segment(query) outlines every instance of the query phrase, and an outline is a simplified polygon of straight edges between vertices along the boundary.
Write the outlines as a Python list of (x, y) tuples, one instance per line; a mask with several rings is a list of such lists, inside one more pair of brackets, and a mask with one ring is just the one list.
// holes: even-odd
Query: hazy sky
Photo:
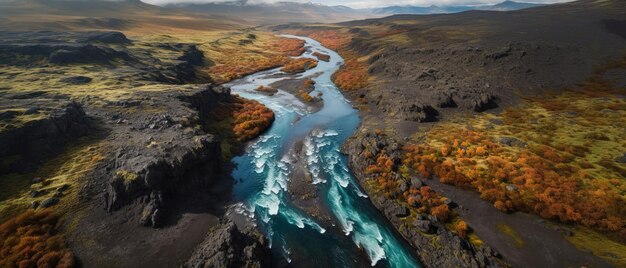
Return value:
[[(396, 5), (409, 5), (422, 6), (439, 5), (443, 6), (448, 5), (468, 5), (491, 4), (496, 4), (505, 0), (248, 0), (249, 3), (272, 3), (284, 1), (299, 2), (308, 2), (319, 3), (327, 5), (344, 5), (356, 8), (361, 8), (376, 7)], [(181, 2), (224, 2), (227, 0), (141, 0), (148, 3), (159, 4)], [(515, 0), (520, 2), (539, 3), (549, 3), (568, 2), (573, 0)]]

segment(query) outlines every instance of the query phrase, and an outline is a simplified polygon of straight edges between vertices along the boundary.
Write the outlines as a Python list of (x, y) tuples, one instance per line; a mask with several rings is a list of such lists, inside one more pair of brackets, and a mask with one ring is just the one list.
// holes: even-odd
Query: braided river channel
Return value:
[[(280, 267), (420, 267), (412, 248), (395, 232), (390, 224), (372, 204), (349, 170), (347, 157), (340, 152), (341, 146), (356, 130), (360, 122), (359, 114), (345, 98), (331, 80), (331, 76), (344, 63), (340, 55), (309, 38), (285, 35), (285, 37), (303, 39), (307, 50), (301, 57), (314, 58), (314, 51), (330, 55), (330, 62), (319, 61), (318, 66), (298, 75), (286, 75), (278, 68), (257, 73), (229, 83), (232, 92), (246, 98), (259, 101), (274, 111), (275, 120), (271, 128), (246, 148), (245, 153), (233, 160), (236, 165), (233, 175), (237, 182), (234, 187), (235, 199), (239, 202), (239, 211), (251, 219), (269, 239), (275, 264)], [(319, 207), (331, 217), (325, 220), (316, 218), (293, 204), (288, 191), (290, 180), (294, 174), (296, 162), (307, 170), (310, 175), (312, 186), (320, 200)], [(267, 86), (277, 81), (288, 79), (311, 78), (316, 82), (312, 97), (321, 93), (323, 107), (315, 112), (291, 94), (281, 90), (272, 96), (255, 91), (260, 85)], [(300, 144), (302, 159), (295, 162), (292, 152), (295, 144)]]

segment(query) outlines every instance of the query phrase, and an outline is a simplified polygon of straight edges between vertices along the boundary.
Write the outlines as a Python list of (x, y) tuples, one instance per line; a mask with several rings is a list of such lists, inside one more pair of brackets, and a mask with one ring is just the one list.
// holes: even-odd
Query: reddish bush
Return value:
[(317, 59), (322, 61), (329, 62), (330, 58), (330, 55), (325, 54), (317, 52), (314, 52), (313, 54)]
[(255, 89), (255, 91), (263, 92), (266, 93), (273, 94), (277, 92), (278, 92), (278, 90), (272, 87), (260, 85), (260, 86)]
[(333, 75), (333, 82), (340, 88), (347, 91), (360, 89), (366, 87), (368, 84), (369, 77), (367, 67), (365, 63), (358, 61), (357, 56), (351, 53), (343, 53), (342, 55), (345, 61), (344, 65)]
[(457, 234), (461, 237), (466, 238), (468, 234), (469, 230), (469, 228), (466, 222), (462, 220), (460, 220), (455, 226), (455, 230)]
[(304, 40), (288, 38), (281, 38), (272, 44), (272, 50), (283, 53), (284, 55), (289, 56), (296, 57), (302, 55), (305, 51), (305, 47), (304, 49), (305, 42)]
[(450, 215), (450, 211), (448, 205), (444, 204), (439, 205), (431, 209), (431, 214), (437, 218), (438, 220), (443, 222), (447, 221)]
[(262, 104), (256, 101), (240, 99), (241, 103), (239, 103), (233, 114), (234, 120), (233, 132), (239, 141), (243, 141), (255, 138), (268, 128), (269, 128), (274, 120), (274, 113)]
[(281, 70), (282, 71), (286, 73), (291, 74), (300, 73), (305, 71), (316, 67), (318, 63), (316, 60), (308, 58), (301, 58), (299, 59), (295, 59), (288, 62)]
[(60, 216), (49, 210), (45, 210), (37, 211), (29, 210), (4, 222), (0, 227), (0, 241), (2, 241), (0, 252), (0, 267), (57, 267), (62, 268), (75, 266), (75, 259), (73, 255), (66, 247), (62, 235), (57, 232), (57, 226)]

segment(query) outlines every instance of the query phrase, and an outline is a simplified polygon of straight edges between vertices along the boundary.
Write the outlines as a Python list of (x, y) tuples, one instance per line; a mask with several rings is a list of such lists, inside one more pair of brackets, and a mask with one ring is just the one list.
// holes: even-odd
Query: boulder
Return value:
[(417, 229), (424, 233), (428, 234), (432, 234), (436, 232), (436, 227), (428, 220), (415, 220), (413, 224)]
[(55, 205), (59, 203), (60, 199), (57, 197), (51, 197), (53, 198), (44, 199), (46, 200), (42, 201), (41, 206), (43, 208), (47, 208)]
[(419, 178), (417, 177), (413, 177), (411, 180), (411, 185), (416, 188), (418, 189), (423, 186), (424, 186), (424, 185), (423, 181)]
[(523, 148), (527, 146), (527, 143), (514, 137), (513, 137), (503, 136), (505, 137), (501, 137), (498, 139), (498, 143), (508, 146), (513, 147), (518, 147)]

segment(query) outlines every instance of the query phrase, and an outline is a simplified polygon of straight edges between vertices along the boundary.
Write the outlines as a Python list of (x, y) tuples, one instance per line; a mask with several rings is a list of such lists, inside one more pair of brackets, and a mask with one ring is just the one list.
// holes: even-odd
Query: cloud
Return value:
[[(397, 0), (393, 1), (387, 0), (247, 0), (242, 2), (247, 2), (250, 4), (283, 2), (285, 1), (305, 3), (310, 2), (327, 5), (343, 5), (355, 8), (366, 8), (399, 5), (430, 6), (431, 5), (447, 6), (454, 5), (471, 5), (492, 4), (496, 4), (505, 0)], [(196, 3), (219, 2), (233, 2), (226, 0), (141, 0), (145, 2), (158, 5), (170, 3), (192, 2)], [(569, 2), (574, 0), (518, 0), (519, 2), (538, 3), (542, 3), (546, 4), (551, 3), (556, 3)]]

